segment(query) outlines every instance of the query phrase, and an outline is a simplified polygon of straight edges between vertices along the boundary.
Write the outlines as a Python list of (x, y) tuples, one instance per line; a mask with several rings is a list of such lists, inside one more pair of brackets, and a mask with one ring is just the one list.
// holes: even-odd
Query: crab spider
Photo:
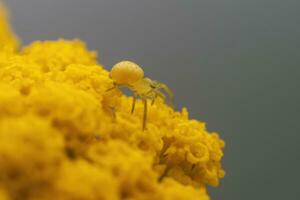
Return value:
[(113, 66), (110, 72), (110, 76), (114, 82), (114, 87), (108, 90), (113, 89), (117, 87), (126, 87), (133, 92), (133, 100), (131, 109), (131, 113), (134, 113), (135, 106), (136, 100), (139, 96), (142, 100), (144, 105), (143, 122), (142, 124), (143, 130), (146, 130), (147, 112), (148, 108), (147, 101), (151, 99), (151, 105), (153, 105), (156, 98), (159, 97), (166, 99), (164, 92), (167, 94), (170, 100), (170, 104), (173, 108), (173, 95), (172, 91), (168, 87), (168, 86), (164, 84), (157, 81), (152, 80), (144, 76), (144, 72), (142, 68), (137, 64), (130, 61), (121, 61)]

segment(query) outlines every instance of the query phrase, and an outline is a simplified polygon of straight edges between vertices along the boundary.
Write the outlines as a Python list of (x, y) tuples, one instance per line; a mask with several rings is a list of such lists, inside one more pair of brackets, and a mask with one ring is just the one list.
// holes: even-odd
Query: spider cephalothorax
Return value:
[(142, 68), (136, 64), (130, 61), (121, 61), (113, 66), (110, 72), (110, 76), (114, 82), (114, 87), (112, 88), (125, 86), (126, 87), (133, 92), (133, 100), (131, 112), (132, 113), (134, 112), (135, 106), (136, 101), (137, 97), (140, 97), (144, 103), (143, 129), (144, 130), (146, 129), (147, 113), (147, 100), (151, 100), (153, 105), (156, 98), (159, 97), (166, 99), (164, 92), (169, 96), (171, 106), (173, 106), (173, 95), (172, 91), (168, 87), (168, 86), (164, 84), (157, 81), (151, 80), (150, 78), (144, 77), (144, 72)]

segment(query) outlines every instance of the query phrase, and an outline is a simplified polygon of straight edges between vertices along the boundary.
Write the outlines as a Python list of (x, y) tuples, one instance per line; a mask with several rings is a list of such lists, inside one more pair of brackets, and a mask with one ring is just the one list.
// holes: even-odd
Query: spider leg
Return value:
[(157, 86), (157, 88), (163, 90), (168, 96), (170, 101), (170, 105), (173, 109), (174, 105), (174, 95), (173, 93), (168, 86), (162, 83), (158, 83)]
[(112, 87), (107, 89), (106, 92), (116, 89), (118, 86), (119, 85), (115, 82), (111, 83), (114, 85)]
[(147, 126), (146, 128), (147, 116), (147, 99), (145, 98), (143, 98), (144, 105), (144, 109), (143, 122), (143, 131), (146, 130)]
[(107, 89), (106, 92), (113, 90), (117, 88), (119, 89), (127, 86), (122, 84), (113, 83), (113, 86), (112, 87)]
[(161, 97), (162, 99), (166, 99), (166, 97), (162, 92), (157, 89), (155, 90), (154, 91), (155, 94), (153, 99), (152, 100), (151, 106), (152, 105), (153, 105), (155, 101), (155, 100), (157, 97)]
[(151, 106), (154, 105), (155, 99), (156, 99), (158, 95), (156, 93), (151, 102)]
[(132, 105), (131, 114), (135, 113), (134, 112), (136, 102), (137, 96), (137, 95), (135, 92), (133, 95), (133, 100)]
[(113, 118), (113, 122), (116, 122), (116, 111), (115, 107), (111, 107), (112, 116)]
[(166, 168), (165, 170), (159, 178), (158, 181), (161, 182), (164, 178), (165, 177), (166, 177), (169, 171), (169, 168)]
[(115, 85), (112, 87), (107, 89), (106, 92), (113, 90), (117, 87)]

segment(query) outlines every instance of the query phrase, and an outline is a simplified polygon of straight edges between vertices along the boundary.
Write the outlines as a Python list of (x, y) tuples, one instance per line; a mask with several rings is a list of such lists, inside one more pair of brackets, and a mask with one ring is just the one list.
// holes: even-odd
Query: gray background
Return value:
[(205, 121), (210, 131), (218, 131), (227, 143), (223, 163), (227, 173), (219, 188), (211, 188), (210, 192), (214, 200), (250, 200), (257, 199), (268, 200), (299, 199), (300, 141), (299, 122), (299, 99), (300, 27), (300, 1), (284, 0), (150, 0), (6, 0), (13, 14), (13, 23), (17, 32), (26, 44), (34, 40), (56, 39), (60, 37), (71, 38), (78, 37), (87, 42), (89, 47), (99, 51), (99, 60), (108, 68), (121, 59), (131, 59), (142, 65), (148, 76), (166, 82), (175, 92), (177, 109), (185, 105), (189, 108), (192, 117)]

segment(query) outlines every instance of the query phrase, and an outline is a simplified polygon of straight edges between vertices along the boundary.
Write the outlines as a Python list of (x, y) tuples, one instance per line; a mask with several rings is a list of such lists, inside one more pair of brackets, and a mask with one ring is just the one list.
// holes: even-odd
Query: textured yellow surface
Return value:
[(15, 35), (12, 33), (10, 25), (8, 23), (7, 18), (7, 12), (1, 4), (1, 0), (0, 2), (0, 50), (11, 51), (15, 51), (19, 44), (19, 42)]
[(147, 126), (148, 130), (142, 131), (141, 123), (144, 105), (138, 100), (135, 113), (130, 115), (132, 98), (124, 95), (118, 90), (106, 91), (113, 86), (108, 72), (98, 63), (96, 53), (87, 50), (85, 44), (78, 40), (38, 41), (18, 50), (18, 42), (7, 23), (5, 14), (1, 8), (0, 17), (0, 200), (28, 199), (33, 200), (120, 200), (209, 200), (206, 190), (207, 185), (217, 186), (224, 173), (220, 163), (224, 144), (217, 134), (208, 132), (203, 122), (189, 119), (187, 109), (183, 108), (179, 113), (168, 107), (160, 98), (154, 105), (149, 107)]

